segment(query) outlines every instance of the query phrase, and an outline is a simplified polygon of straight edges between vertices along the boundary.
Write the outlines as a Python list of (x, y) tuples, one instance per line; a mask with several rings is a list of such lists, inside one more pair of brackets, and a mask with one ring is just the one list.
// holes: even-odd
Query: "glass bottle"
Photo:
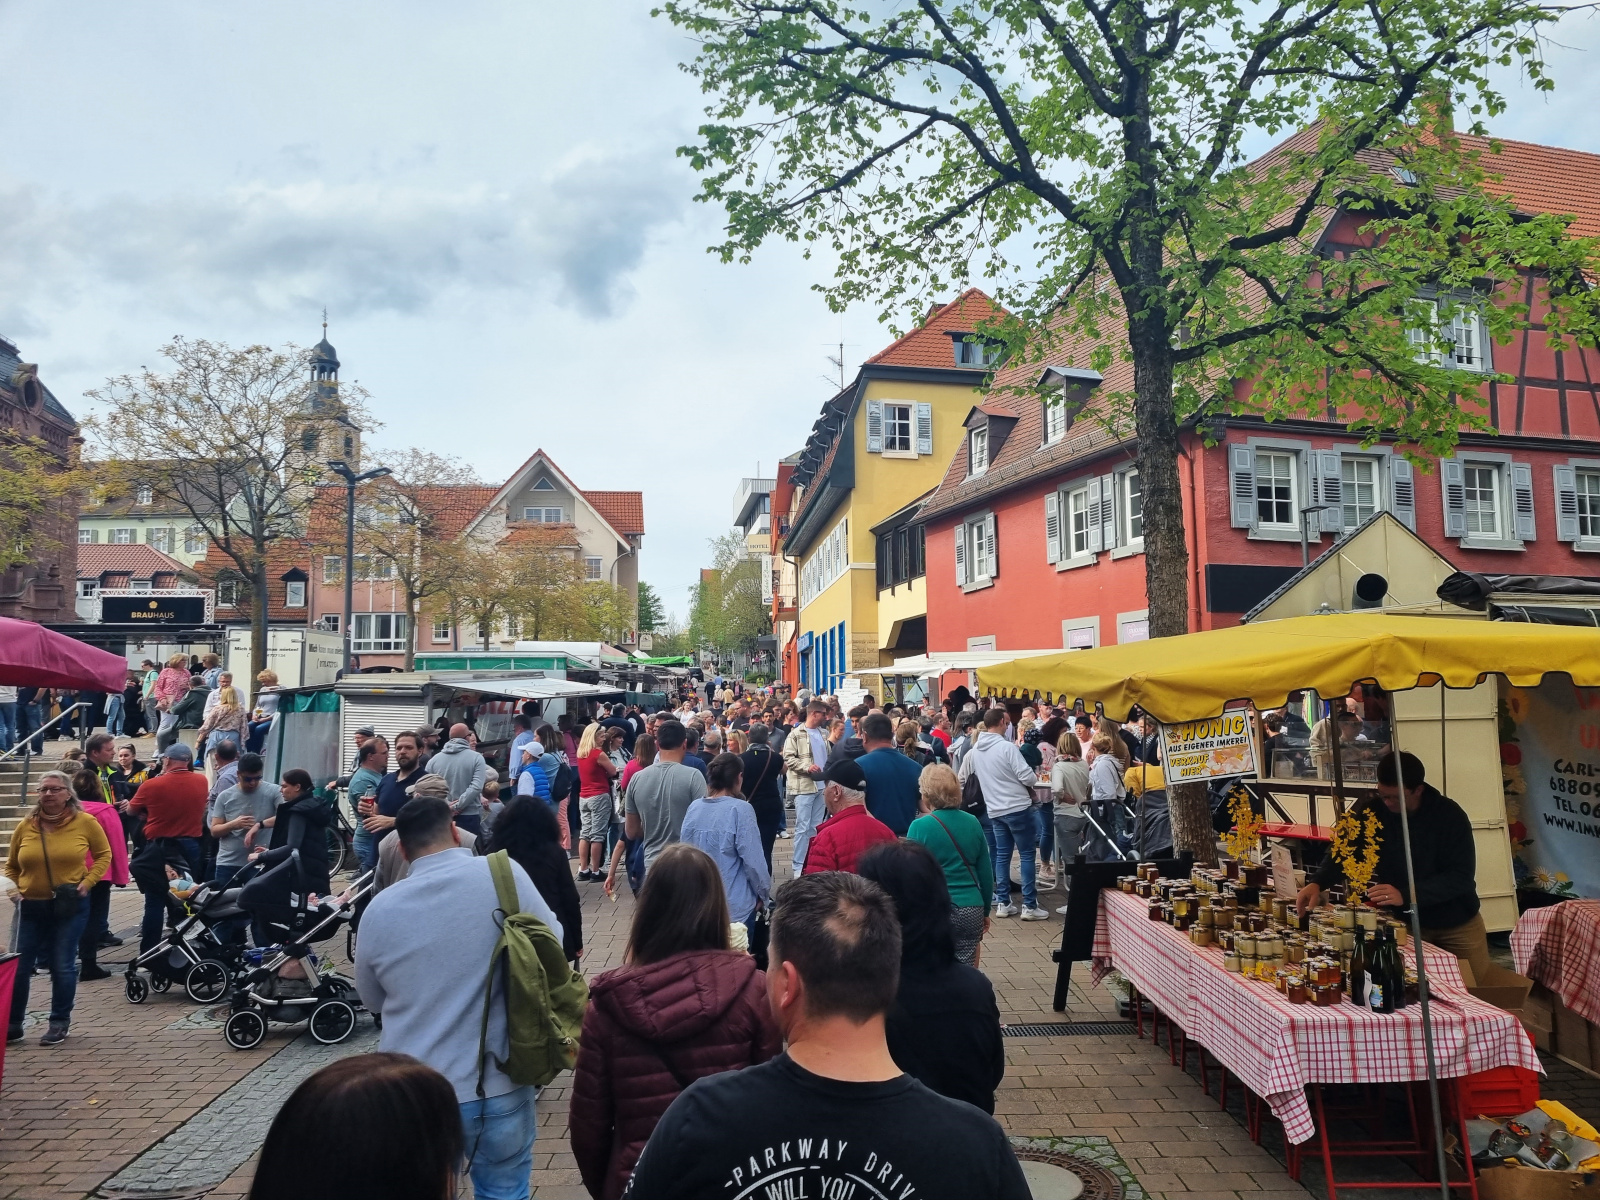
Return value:
[(1354, 1004), (1360, 1006), (1366, 1003), (1367, 960), (1366, 941), (1363, 930), (1358, 928), (1355, 932), (1355, 944), (1350, 956), (1350, 962), (1347, 974), (1348, 988), (1350, 998)]

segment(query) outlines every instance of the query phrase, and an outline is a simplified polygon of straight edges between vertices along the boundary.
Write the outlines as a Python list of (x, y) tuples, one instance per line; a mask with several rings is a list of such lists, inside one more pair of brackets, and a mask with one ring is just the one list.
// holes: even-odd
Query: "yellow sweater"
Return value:
[[(41, 842), (39, 826), (31, 819), (24, 819), (13, 833), (5, 867), (5, 875), (17, 884), (25, 899), (50, 899), (52, 894), (50, 879), (52, 873), (56, 885), (78, 884), (86, 878), (91, 885), (99, 882), (111, 865), (111, 848), (103, 828), (93, 816), (80, 811), (59, 828), (47, 830)], [(50, 858), (48, 874), (45, 865), (44, 850), (47, 845)], [(85, 860), (92, 856), (93, 865), (85, 872)]]

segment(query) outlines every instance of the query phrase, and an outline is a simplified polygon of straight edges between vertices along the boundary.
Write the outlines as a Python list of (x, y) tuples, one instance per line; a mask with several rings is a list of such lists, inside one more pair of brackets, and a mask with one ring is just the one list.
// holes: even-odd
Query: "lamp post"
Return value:
[(359, 484), (390, 475), (390, 468), (380, 467), (358, 474), (343, 460), (332, 460), (327, 463), (330, 470), (344, 480), (347, 492), (346, 552), (344, 566), (343, 645), (342, 674), (349, 672), (352, 656), (353, 561), (356, 490)]

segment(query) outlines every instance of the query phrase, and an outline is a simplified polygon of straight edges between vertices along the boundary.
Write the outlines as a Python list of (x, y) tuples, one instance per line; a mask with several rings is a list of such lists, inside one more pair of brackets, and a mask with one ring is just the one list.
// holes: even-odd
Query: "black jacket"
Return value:
[[(1450, 929), (1465, 923), (1480, 912), (1480, 903), (1475, 884), (1475, 842), (1470, 820), (1460, 806), (1425, 783), (1419, 808), (1409, 819), (1420, 921), (1425, 931)], [(1370, 808), (1377, 812), (1381, 825), (1378, 863), (1372, 882), (1391, 885), (1410, 901), (1400, 815), (1375, 798), (1358, 804), (1354, 811), (1359, 814)], [(1341, 881), (1344, 873), (1330, 854), (1311, 878), (1324, 888)]]
[(331, 890), (329, 870), (330, 866), (326, 830), (333, 820), (332, 805), (315, 790), (301, 799), (280, 802), (276, 809), (270, 848), (289, 846), (300, 850), (301, 884), (309, 891), (325, 897)]
[(565, 852), (557, 845), (544, 846), (544, 853), (531, 861), (527, 856), (516, 860), (527, 873), (540, 894), (550, 906), (562, 926), (564, 955), (570, 961), (576, 961), (583, 946), (581, 901)]
[(178, 727), (185, 729), (198, 729), (203, 724), (205, 704), (210, 690), (203, 687), (192, 687), (185, 694), (170, 710), (178, 716)]
[(759, 745), (753, 747), (742, 756), (743, 770), (741, 788), (745, 798), (755, 811), (758, 824), (775, 828), (781, 824), (783, 817), (783, 802), (778, 790), (779, 781), (785, 770), (781, 755), (773, 752), (769, 746)]
[(998, 1010), (993, 988), (987, 977), (977, 969), (953, 962), (943, 967), (903, 966), (896, 1003), (886, 1018), (888, 1048), (897, 1065), (929, 1088), (945, 1096), (970, 1103), (992, 1115), (995, 1105), (995, 1091), (1005, 1073), (1005, 1056)]

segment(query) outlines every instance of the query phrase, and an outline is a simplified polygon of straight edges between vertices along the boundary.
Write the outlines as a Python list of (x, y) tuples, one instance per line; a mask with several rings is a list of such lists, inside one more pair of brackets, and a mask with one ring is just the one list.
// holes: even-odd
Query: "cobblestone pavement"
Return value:
[[(120, 976), (81, 986), (71, 1037), (60, 1049), (41, 1049), (36, 1036), (8, 1050), (0, 1099), (0, 1200), (151, 1194), (243, 1197), (248, 1190), (254, 1155), (277, 1106), (296, 1082), (334, 1054), (369, 1049), (372, 1029), (364, 1017), (355, 1041), (334, 1050), (318, 1047), (307, 1036), (276, 1025), (262, 1046), (246, 1053), (229, 1049), (213, 1021), (174, 990), (135, 1008), (124, 1001)], [(1191, 1054), (1188, 1072), (1168, 1062), (1168, 1052), (1127, 1032), (1071, 1033), (1061, 1023), (1116, 1022), (1115, 1000), (1106, 990), (1090, 985), (1086, 965), (1076, 969), (1067, 1013), (1049, 1010), (1054, 968), (1049, 956), (1060, 935), (1060, 918), (1038, 924), (998, 919), (984, 945), (982, 967), (994, 982), (1004, 1021), (1053, 1026), (1040, 1036), (1007, 1036), (1008, 1068), (995, 1115), (1013, 1136), (1034, 1139), (1104, 1138), (1103, 1161), (1123, 1163), (1152, 1200), (1299, 1200), (1309, 1194), (1284, 1174), (1279, 1129), (1269, 1119), (1261, 1147), (1245, 1133), (1239, 1089), (1233, 1089), (1227, 1113), (1202, 1091)], [(570, 1077), (562, 1076), (541, 1093), (533, 1184), (541, 1200), (586, 1197), (567, 1146), (566, 1116)], [(585, 914), (585, 969), (591, 974), (619, 964), (633, 905), (626, 892), (613, 903), (597, 885), (580, 885)], [(140, 898), (130, 889), (115, 894), (112, 925), (133, 944)], [(779, 878), (787, 876), (788, 840), (778, 841)], [(1060, 891), (1043, 895), (1051, 910), (1065, 901)], [(1320, 1193), (1320, 1172), (1307, 1171), (1307, 1183)], [(127, 948), (107, 957), (126, 960)]]

